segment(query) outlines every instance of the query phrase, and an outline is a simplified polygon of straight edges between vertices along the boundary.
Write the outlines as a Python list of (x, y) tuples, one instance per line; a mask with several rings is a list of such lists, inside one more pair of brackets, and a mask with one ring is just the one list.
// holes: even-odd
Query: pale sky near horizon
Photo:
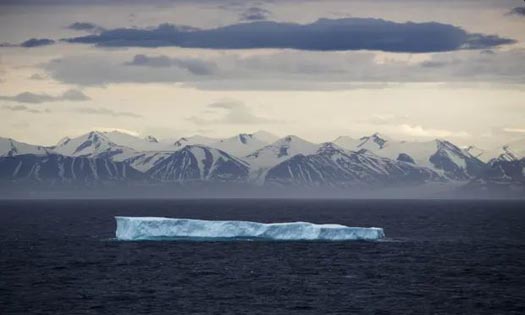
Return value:
[[(29, 143), (52, 145), (65, 136), (76, 136), (92, 130), (123, 130), (142, 136), (151, 135), (161, 138), (175, 138), (197, 134), (213, 137), (224, 137), (243, 132), (265, 130), (280, 136), (294, 134), (314, 142), (329, 141), (343, 135), (357, 138), (377, 132), (399, 139), (424, 141), (436, 138), (448, 139), (459, 145), (474, 145), (490, 148), (525, 136), (525, 3), (521, 1), (419, 1), (411, 0), (389, 1), (247, 1), (205, 0), (201, 1), (77, 0), (0, 0), (0, 87), (0, 137), (9, 137)], [(224, 25), (254, 35), (240, 44)], [(317, 25), (335, 24), (336, 31), (329, 26), (318, 40), (314, 40)], [(172, 26), (166, 24), (212, 30), (208, 32)], [(291, 23), (307, 25), (306, 34)], [(451, 48), (458, 35), (461, 47)], [(277, 34), (294, 34), (283, 39)], [(352, 38), (347, 47), (343, 38)]]

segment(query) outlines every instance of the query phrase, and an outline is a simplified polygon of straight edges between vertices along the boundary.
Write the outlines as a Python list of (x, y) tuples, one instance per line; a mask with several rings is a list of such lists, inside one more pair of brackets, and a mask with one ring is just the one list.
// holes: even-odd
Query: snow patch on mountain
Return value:
[[(195, 136), (186, 137), (182, 137), (172, 143), (175, 148), (178, 149), (182, 148), (188, 145), (202, 145), (207, 146), (218, 141), (219, 139), (202, 136), (198, 135), (193, 135)], [(164, 142), (167, 140), (163, 141)]]
[(4, 138), (0, 137), (0, 156), (13, 156), (25, 154), (46, 155), (53, 152), (52, 150), (38, 145), (33, 145), (17, 141), (10, 138)]
[(273, 166), (298, 154), (311, 154), (315, 152), (319, 149), (319, 145), (307, 141), (294, 135), (290, 135), (278, 140), (277, 141), (258, 150), (246, 156), (245, 159), (251, 165), (257, 168), (267, 168)]
[(143, 174), (135, 170), (126, 164), (119, 162), (114, 162), (108, 159), (97, 159), (82, 157), (70, 157), (57, 154), (52, 154), (41, 156), (30, 154), (5, 157), (0, 157), (0, 179), (5, 180), (19, 180), (17, 181), (30, 180), (40, 182), (63, 183), (82, 183), (108, 181), (138, 180), (144, 178)]
[[(117, 161), (123, 161), (136, 154), (137, 151), (129, 147), (119, 145), (112, 141), (110, 137), (116, 138), (115, 134), (109, 135), (105, 132), (94, 131), (84, 135), (64, 141), (62, 141), (53, 148), (55, 152), (66, 156), (81, 157), (91, 157), (108, 158)], [(120, 141), (124, 137), (118, 137)]]
[(306, 155), (299, 154), (269, 169), (266, 175), (265, 182), (270, 183), (322, 186), (336, 186), (340, 187), (370, 185), (384, 185), (391, 182), (404, 183), (422, 183), (426, 181), (438, 181), (443, 180), (438, 174), (430, 169), (416, 166), (410, 163), (403, 162), (377, 156), (369, 151), (363, 149), (358, 152), (348, 152), (332, 143), (325, 143), (313, 154)]
[(257, 150), (269, 144), (269, 143), (265, 141), (260, 139), (254, 134), (240, 134), (233, 137), (220, 140), (216, 142), (210, 144), (209, 146), (225, 151), (239, 157), (244, 156)]
[(352, 147), (353, 143), (348, 141), (348, 145), (344, 146), (344, 142), (341, 142), (346, 149), (357, 151), (361, 149), (365, 149), (380, 156), (395, 160), (415, 163), (416, 165), (432, 169), (454, 180), (464, 180), (476, 176), (483, 163), (474, 156), (467, 150), (463, 150), (448, 141), (439, 139), (423, 142), (396, 141), (376, 133), (371, 136), (361, 138), (360, 143)]
[(361, 139), (357, 139), (347, 136), (341, 136), (336, 138), (333, 142), (335, 145), (351, 150), (355, 150), (362, 141)]
[(198, 181), (224, 181), (239, 182), (247, 179), (249, 172), (249, 168), (247, 163), (223, 151), (209, 147), (195, 145), (186, 146), (180, 150), (175, 152), (159, 161), (147, 171), (147, 174), (153, 178), (165, 181), (179, 182)]

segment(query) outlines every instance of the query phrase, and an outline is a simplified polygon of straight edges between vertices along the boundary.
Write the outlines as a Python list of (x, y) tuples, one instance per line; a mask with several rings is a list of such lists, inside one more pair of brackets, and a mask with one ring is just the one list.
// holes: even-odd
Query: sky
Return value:
[(282, 136), (294, 134), (314, 142), (330, 141), (342, 135), (357, 138), (379, 132), (395, 139), (425, 141), (437, 138), (450, 140), (461, 146), (473, 145), (489, 149), (525, 136), (525, 2), (516, 0), (480, 1), (418, 1), (414, 0), (338, 1), (285, 0), (281, 1), (197, 0), (113, 0), (0, 0), (0, 136), (36, 144), (53, 145), (65, 136), (74, 137), (93, 130), (119, 130), (137, 135), (171, 139), (197, 134), (213, 137), (224, 137), (263, 130)]

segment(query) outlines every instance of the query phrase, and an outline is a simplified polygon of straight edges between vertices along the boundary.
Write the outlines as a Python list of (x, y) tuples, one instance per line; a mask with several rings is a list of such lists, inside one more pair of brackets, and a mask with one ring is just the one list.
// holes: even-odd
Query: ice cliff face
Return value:
[(116, 217), (116, 238), (120, 240), (151, 240), (174, 239), (252, 239), (271, 240), (323, 240), (327, 241), (360, 240), (377, 240), (385, 237), (383, 228), (376, 228), (351, 227), (335, 224), (316, 224), (305, 222), (275, 223), (269, 224), (245, 221), (216, 221), (185, 219), (176, 219), (153, 217)]

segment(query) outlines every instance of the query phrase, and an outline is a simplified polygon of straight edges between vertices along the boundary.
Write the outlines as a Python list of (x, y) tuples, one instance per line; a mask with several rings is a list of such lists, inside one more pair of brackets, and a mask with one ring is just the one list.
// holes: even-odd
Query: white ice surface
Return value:
[(116, 238), (120, 240), (147, 240), (197, 238), (208, 239), (253, 239), (276, 240), (377, 240), (385, 237), (383, 229), (379, 228), (350, 227), (336, 224), (316, 224), (305, 222), (273, 223), (269, 224), (245, 221), (220, 221), (151, 217), (125, 217), (115, 216), (117, 225), (116, 232)]

